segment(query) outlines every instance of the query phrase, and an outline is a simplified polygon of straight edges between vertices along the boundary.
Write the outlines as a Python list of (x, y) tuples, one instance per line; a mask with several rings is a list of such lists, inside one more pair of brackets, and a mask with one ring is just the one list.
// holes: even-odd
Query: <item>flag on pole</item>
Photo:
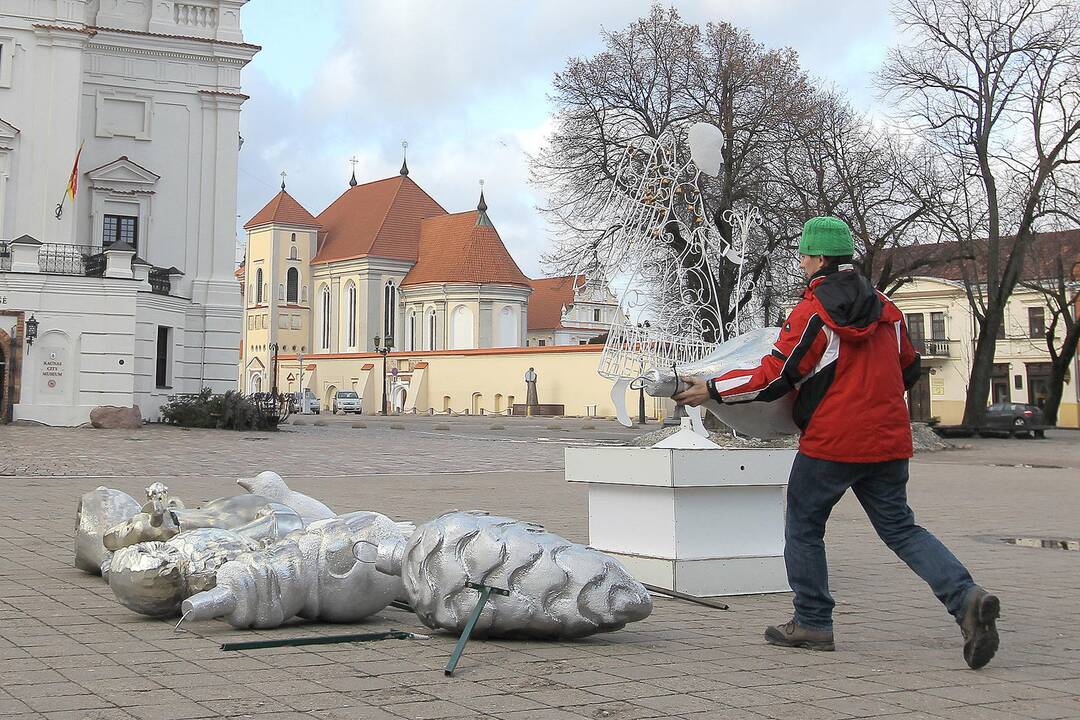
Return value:
[(78, 149), (64, 195), (61, 201), (56, 207), (55, 215), (58, 220), (61, 219), (63, 212), (63, 204), (69, 196), (74, 202), (78, 188), (78, 170), (79, 162), (84, 143), (82, 143)]

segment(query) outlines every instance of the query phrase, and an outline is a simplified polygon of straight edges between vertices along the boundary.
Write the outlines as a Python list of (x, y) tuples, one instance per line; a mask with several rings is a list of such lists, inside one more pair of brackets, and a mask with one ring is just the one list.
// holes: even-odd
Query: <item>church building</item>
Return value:
[(331, 356), (347, 353), (371, 353), (389, 337), (396, 351), (428, 351), (523, 347), (526, 342), (531, 284), (507, 250), (491, 220), (483, 193), (475, 210), (450, 213), (413, 181), (404, 162), (399, 175), (359, 185), (353, 176), (347, 190), (316, 217), (297, 202), (284, 188), (244, 225), (248, 233), (247, 252), (241, 272), (245, 312), (241, 387), (244, 392), (272, 391), (274, 354)]

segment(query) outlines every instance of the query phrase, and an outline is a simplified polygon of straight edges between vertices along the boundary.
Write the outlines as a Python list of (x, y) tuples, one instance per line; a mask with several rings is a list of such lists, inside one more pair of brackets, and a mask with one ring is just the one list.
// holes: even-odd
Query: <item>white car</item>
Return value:
[(337, 391), (333, 399), (332, 412), (335, 414), (339, 412), (361, 414), (362, 410), (361, 404), (362, 400), (355, 391)]
[(307, 414), (320, 414), (320, 405), (318, 399), (311, 389), (307, 388), (303, 393), (297, 392), (292, 392), (292, 402), (293, 412), (305, 413), (305, 405)]

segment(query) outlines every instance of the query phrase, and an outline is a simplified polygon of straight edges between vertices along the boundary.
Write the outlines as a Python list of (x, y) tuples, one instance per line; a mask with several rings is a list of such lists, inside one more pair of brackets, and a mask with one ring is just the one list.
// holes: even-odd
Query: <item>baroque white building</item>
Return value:
[[(242, 313), (233, 275), (239, 130), (241, 71), (260, 48), (243, 41), (239, 14), (246, 0), (4, 0), (0, 8), (0, 378), (0, 417), (63, 425), (82, 424), (96, 405), (138, 405), (146, 419), (155, 419), (168, 395), (210, 387), (219, 391), (235, 388)], [(76, 199), (64, 197), (78, 155)], [(36, 323), (37, 339), (26, 335)]]

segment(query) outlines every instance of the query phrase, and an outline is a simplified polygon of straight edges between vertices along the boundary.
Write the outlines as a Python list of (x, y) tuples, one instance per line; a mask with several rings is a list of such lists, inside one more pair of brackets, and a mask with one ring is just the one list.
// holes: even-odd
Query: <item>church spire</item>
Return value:
[(280, 174), (282, 179), (281, 186), (281, 190), (283, 193), (286, 189), (286, 185), (285, 180), (287, 175), (287, 171), (283, 170)]
[(405, 139), (402, 142), (403, 158), (403, 162), (399, 174), (403, 176), (409, 176), (409, 170), (407, 164), (407, 151), (408, 143)]
[(355, 155), (349, 160), (352, 166), (352, 175), (348, 185), (351, 187), (356, 187), (358, 183), (357, 182), (355, 172), (356, 165), (359, 161)]
[(478, 212), (477, 223), (478, 226), (494, 226), (487, 214), (488, 206), (486, 202), (483, 189), (484, 181), (482, 178), (480, 184), (481, 191), (479, 201), (477, 207)]

